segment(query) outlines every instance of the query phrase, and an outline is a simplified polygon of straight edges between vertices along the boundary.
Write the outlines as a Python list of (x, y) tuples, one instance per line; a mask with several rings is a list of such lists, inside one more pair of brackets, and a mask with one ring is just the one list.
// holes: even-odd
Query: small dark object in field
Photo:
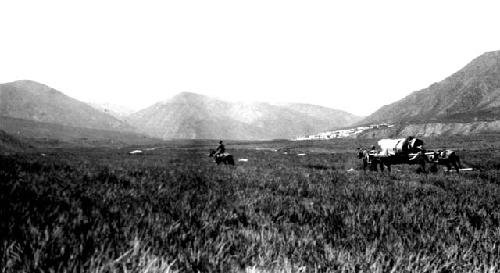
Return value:
[(473, 213), (467, 213), (467, 215), (469, 222), (474, 228), (479, 229), (482, 225), (482, 217), (477, 214)]

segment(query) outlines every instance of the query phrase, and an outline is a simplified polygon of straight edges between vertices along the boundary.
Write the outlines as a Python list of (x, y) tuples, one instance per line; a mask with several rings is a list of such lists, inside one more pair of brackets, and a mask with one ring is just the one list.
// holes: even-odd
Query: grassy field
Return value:
[(228, 143), (227, 148), (237, 159), (246, 158), (249, 162), (236, 162), (236, 166), (217, 166), (207, 155), (210, 141), (174, 142), (136, 156), (127, 156), (128, 149), (64, 149), (0, 156), (0, 272), (498, 272), (500, 259), (500, 147), (498, 134), (472, 138), (426, 139), (427, 148), (439, 147), (456, 148), (465, 166), (477, 170), (461, 174), (439, 172), (435, 174), (415, 174), (415, 166), (396, 166), (391, 174), (363, 173), (354, 151), (355, 147), (376, 144), (373, 140), (348, 140), (305, 142), (276, 141), (255, 143), (249, 142)]

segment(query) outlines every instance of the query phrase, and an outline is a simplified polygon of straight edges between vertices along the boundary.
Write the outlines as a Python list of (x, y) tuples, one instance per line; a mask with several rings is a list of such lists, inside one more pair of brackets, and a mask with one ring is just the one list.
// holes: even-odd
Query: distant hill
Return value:
[(309, 134), (325, 130), (349, 125), (354, 121), (360, 119), (349, 113), (312, 105), (301, 104), (273, 105), (266, 103), (232, 103), (188, 92), (183, 92), (166, 101), (157, 103), (128, 117), (128, 121), (140, 131), (149, 135), (165, 139), (183, 138), (190, 139), (213, 139), (256, 140), (286, 138), (292, 138), (300, 135)]
[(33, 148), (33, 146), (26, 142), (18, 138), (13, 136), (2, 130), (0, 130), (0, 154), (4, 152), (16, 152), (25, 151), (29, 149)]
[(356, 116), (345, 111), (329, 108), (321, 106), (301, 103), (288, 103), (288, 104), (281, 105), (289, 109), (309, 116), (315, 118), (322, 120), (325, 122), (330, 124), (329, 127), (334, 128), (342, 127), (351, 125), (361, 120), (363, 117)]
[(427, 137), (462, 135), (474, 135), (488, 133), (500, 133), (500, 120), (496, 120), (492, 121), (457, 122), (438, 122), (416, 123), (401, 123), (391, 127), (382, 127), (366, 130), (352, 137), (361, 138), (373, 138), (377, 139), (384, 138), (392, 138), (397, 137), (401, 138), (409, 136)]
[(131, 132), (122, 132), (107, 130), (68, 126), (59, 124), (50, 123), (0, 116), (0, 126), (3, 131), (14, 136), (19, 136), (29, 141), (29, 143), (38, 146), (104, 146), (118, 146), (156, 144), (162, 140), (153, 138), (143, 135)]
[(134, 129), (126, 123), (106, 113), (95, 109), (87, 104), (72, 98), (50, 87), (33, 81), (24, 80), (4, 84), (0, 84), (0, 116), (57, 124), (68, 126), (106, 130), (125, 131), (133, 131)]
[(381, 108), (360, 122), (364, 124), (390, 123), (416, 123), (439, 122), (454, 122), (465, 123), (479, 121), (491, 121), (500, 119), (500, 51), (486, 53), (478, 57), (457, 72), (445, 79), (422, 90), (414, 92), (401, 100)]

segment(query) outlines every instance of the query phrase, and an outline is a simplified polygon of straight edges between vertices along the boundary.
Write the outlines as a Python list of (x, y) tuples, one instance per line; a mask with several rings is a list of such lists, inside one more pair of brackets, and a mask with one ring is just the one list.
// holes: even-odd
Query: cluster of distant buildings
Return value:
[(323, 132), (316, 134), (298, 137), (292, 140), (300, 141), (303, 140), (323, 140), (339, 138), (352, 138), (361, 133), (368, 130), (375, 129), (390, 128), (394, 126), (394, 125), (384, 123), (380, 124), (374, 124), (367, 126), (361, 126), (353, 128), (335, 130), (331, 131)]

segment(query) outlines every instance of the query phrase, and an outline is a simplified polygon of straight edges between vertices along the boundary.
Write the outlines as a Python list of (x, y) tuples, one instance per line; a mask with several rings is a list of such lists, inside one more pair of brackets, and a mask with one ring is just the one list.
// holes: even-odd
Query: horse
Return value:
[(439, 151), (434, 151), (433, 154), (432, 154), (428, 156), (430, 161), (434, 163), (431, 167), (431, 171), (433, 172), (437, 172), (437, 165), (443, 165), (447, 167), (447, 171), (450, 171), (453, 166), (458, 174), (461, 167), (461, 164), (459, 156), (457, 155), (455, 151), (449, 150), (437, 150)]
[(364, 149), (358, 148), (358, 159), (362, 159), (363, 163), (363, 170), (366, 174), (366, 170), (367, 166), (369, 166), (369, 170), (372, 171), (377, 171), (377, 164), (379, 164), (379, 163), (378, 159), (374, 157), (370, 157), (370, 153), (366, 150)]
[(234, 167), (234, 159), (232, 155), (228, 153), (218, 154), (217, 155), (215, 150), (210, 150), (209, 155), (209, 157), (214, 157), (217, 164), (218, 166), (220, 163), (224, 163), (226, 165), (233, 165)]
[(384, 170), (384, 166), (387, 167), (388, 172), (391, 173), (391, 166), (401, 164), (407, 164), (411, 165), (416, 164), (420, 166), (417, 172), (422, 172), (426, 173), (426, 164), (431, 162), (423, 150), (413, 155), (410, 159), (410, 154), (404, 153), (397, 154), (393, 155), (382, 156), (378, 157), (380, 168), (382, 173)]

